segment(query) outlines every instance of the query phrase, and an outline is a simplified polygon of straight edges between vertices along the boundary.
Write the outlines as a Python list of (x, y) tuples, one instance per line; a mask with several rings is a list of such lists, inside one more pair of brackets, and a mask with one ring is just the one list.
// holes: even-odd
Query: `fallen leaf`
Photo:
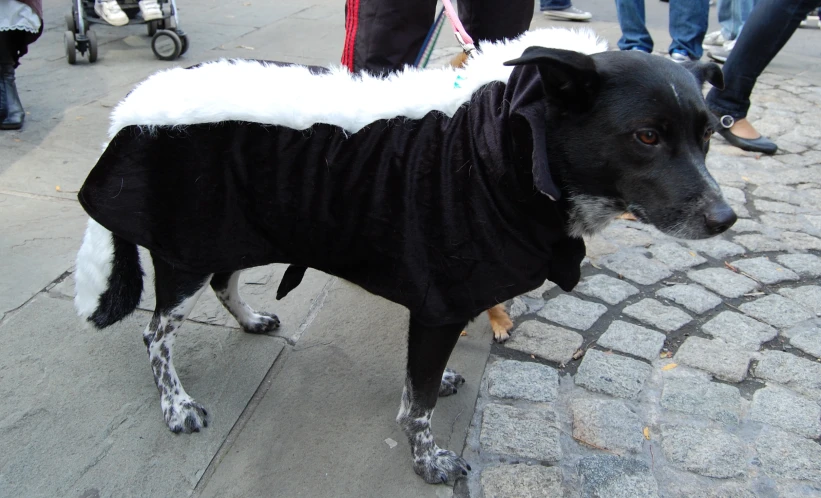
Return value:
[(58, 184), (55, 188), (56, 191), (59, 192), (61, 191), (61, 188)]
[(532, 354), (530, 355), (531, 359), (535, 359), (536, 358), (535, 355)]
[(748, 177), (744, 176), (743, 176), (740, 178), (746, 182), (748, 182), (751, 180)]
[(694, 257), (696, 257), (697, 256), (695, 252), (694, 251), (690, 251), (689, 254)]
[(677, 367), (678, 365), (675, 363), (671, 363), (662, 367), (662, 370), (665, 371), (673, 369)]
[(582, 349), (580, 348), (572, 355), (572, 359), (577, 360), (582, 357), (585, 353), (586, 352)]
[(463, 330), (460, 335), (463, 336), (467, 336), (467, 332), (464, 330)]
[(660, 358), (668, 358), (672, 357), (672, 353), (668, 351), (666, 351), (661, 353), (660, 354)]
[(645, 427), (643, 430), (643, 434), (646, 440), (650, 440), (650, 434), (649, 427)]

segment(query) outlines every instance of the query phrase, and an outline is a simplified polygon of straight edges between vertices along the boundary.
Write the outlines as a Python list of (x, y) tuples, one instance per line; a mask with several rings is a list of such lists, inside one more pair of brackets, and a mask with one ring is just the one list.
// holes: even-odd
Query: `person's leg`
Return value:
[(791, 37), (800, 23), (811, 10), (818, 7), (821, 1), (817, 0), (758, 0), (743, 29), (727, 59), (723, 69), (725, 84), (723, 91), (713, 87), (707, 95), (707, 106), (720, 117), (722, 128), (719, 130), (726, 139), (738, 147), (771, 153), (775, 151), (775, 144), (760, 135), (746, 119), (750, 104), (750, 96), (758, 77)]
[(515, 38), (528, 30), (534, 13), (534, 0), (465, 0), (458, 3), (458, 15), (465, 29), (475, 42), (482, 41), (496, 41)]
[(618, 40), (618, 47), (622, 50), (641, 50), (650, 53), (653, 48), (653, 41), (649, 33), (646, 28), (645, 19), (645, 7), (644, 0), (616, 0), (617, 12), (618, 19), (622, 33), (622, 37)]
[(703, 54), (702, 44), (707, 29), (709, 17), (709, 0), (670, 0), (669, 11), (669, 30), (672, 40), (668, 51), (670, 54), (677, 53), (683, 54), (694, 60), (700, 59)]
[(367, 71), (376, 74), (385, 74), (413, 64), (435, 18), (436, 0), (347, 0), (345, 8), (346, 12), (346, 34), (341, 63), (354, 72)]
[(750, 105), (749, 97), (758, 77), (790, 38), (806, 15), (819, 4), (819, 0), (759, 0), (748, 19), (740, 35), (723, 68), (725, 83), (723, 91), (712, 87), (707, 97), (708, 106), (717, 114), (732, 116), (736, 121), (745, 118)]
[(737, 31), (734, 25), (733, 12), (739, 0), (717, 0), (717, 16), (719, 24), (721, 28), (720, 32), (724, 41), (729, 41), (737, 36)]
[(572, 6), (571, 0), (540, 0), (540, 11), (548, 18), (560, 20), (579, 21), (587, 21), (592, 18), (592, 14)]
[(16, 88), (15, 71), (21, 53), (25, 53), (27, 33), (17, 30), (0, 31), (0, 130), (12, 130), (21, 128), (25, 117), (25, 113)]

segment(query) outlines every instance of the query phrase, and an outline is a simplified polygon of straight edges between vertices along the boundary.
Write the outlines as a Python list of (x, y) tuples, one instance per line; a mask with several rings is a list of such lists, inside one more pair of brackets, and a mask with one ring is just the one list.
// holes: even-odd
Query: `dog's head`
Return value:
[(519, 116), (532, 132), (533, 179), (536, 188), (553, 198), (564, 195), (570, 203), (570, 232), (576, 236), (594, 232), (625, 211), (671, 235), (684, 238), (706, 238), (726, 231), (736, 220), (736, 215), (724, 199), (719, 187), (705, 167), (705, 158), (716, 121), (707, 108), (702, 93), (704, 81), (723, 88), (723, 77), (718, 65), (702, 63), (677, 64), (664, 58), (639, 52), (604, 52), (590, 56), (566, 50), (530, 47), (520, 57), (505, 64), (520, 66), (519, 74), (537, 69), (545, 101), (521, 111)]

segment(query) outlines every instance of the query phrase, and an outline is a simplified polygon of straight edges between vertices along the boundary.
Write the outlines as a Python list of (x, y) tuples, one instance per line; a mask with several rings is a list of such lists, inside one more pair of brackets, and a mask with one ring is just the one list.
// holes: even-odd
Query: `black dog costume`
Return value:
[[(312, 267), (350, 281), (410, 309), (408, 376), (398, 418), (412, 445), (415, 471), (430, 483), (452, 480), (470, 469), (461, 457), (434, 445), (429, 420), (438, 395), (451, 394), (463, 379), (444, 367), (463, 326), (482, 311), (537, 287), (549, 278), (568, 291), (576, 285), (584, 249), (572, 203), (564, 186), (554, 181), (547, 149), (549, 101), (556, 91), (578, 91), (563, 97), (566, 113), (584, 112), (595, 90), (596, 67), (586, 54), (605, 50), (592, 33), (545, 30), (527, 33), (511, 43), (490, 44), (462, 70), (409, 71), (385, 80), (354, 76), (336, 70), (320, 76), (303, 67), (275, 67), (247, 61), (225, 61), (159, 73), (138, 87), (114, 112), (111, 142), (79, 192), (79, 200), (92, 218), (78, 258), (76, 303), (80, 313), (100, 328), (116, 322), (136, 308), (142, 287), (137, 244), (151, 250), (156, 276), (157, 310), (144, 335), (167, 423), (173, 431), (196, 431), (207, 424), (207, 412), (184, 392), (171, 363), (171, 339), (208, 281), (223, 303), (247, 331), (263, 332), (279, 326), (275, 316), (256, 313), (240, 300), (237, 288), (239, 269), (278, 262), (293, 264), (283, 291), (299, 282), (301, 268)], [(692, 182), (703, 210), (726, 206), (707, 179)], [(688, 90), (685, 96), (704, 107), (697, 78), (672, 65)], [(628, 206), (609, 199), (599, 213), (604, 220)], [(575, 52), (525, 46), (567, 47)], [(282, 93), (265, 103), (266, 91)], [(246, 93), (260, 100), (248, 103)]]

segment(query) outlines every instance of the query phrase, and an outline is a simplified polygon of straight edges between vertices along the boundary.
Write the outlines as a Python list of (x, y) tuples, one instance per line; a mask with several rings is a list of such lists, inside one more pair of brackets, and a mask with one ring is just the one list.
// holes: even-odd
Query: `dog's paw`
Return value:
[(506, 342), (510, 337), (508, 331), (502, 328), (498, 329), (494, 328), (493, 330), (494, 336), (494, 340), (499, 343)]
[(251, 321), (242, 325), (244, 331), (253, 334), (264, 334), (270, 332), (279, 328), (280, 324), (279, 318), (273, 314), (263, 312), (261, 313), (256, 313)]
[(200, 404), (189, 398), (188, 399), (176, 401), (163, 408), (164, 418), (170, 430), (175, 433), (189, 433), (198, 432), (203, 428), (208, 427), (208, 414), (205, 408)]
[(440, 397), (448, 396), (457, 393), (457, 386), (465, 383), (465, 379), (459, 374), (452, 369), (446, 368), (441, 381), (439, 392)]
[(471, 468), (469, 464), (461, 457), (449, 450), (442, 449), (435, 445), (426, 454), (416, 458), (414, 464), (414, 471), (428, 483), (432, 484), (445, 483), (453, 483), (459, 478), (467, 475)]

